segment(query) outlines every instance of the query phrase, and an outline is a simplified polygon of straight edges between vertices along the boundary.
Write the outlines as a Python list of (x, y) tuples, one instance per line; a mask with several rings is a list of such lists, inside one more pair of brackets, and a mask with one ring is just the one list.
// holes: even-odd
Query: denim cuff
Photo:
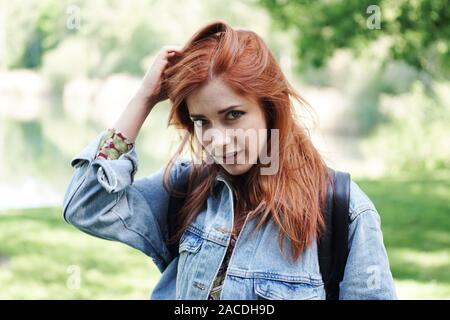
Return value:
[(104, 188), (109, 193), (114, 193), (122, 190), (134, 182), (134, 178), (138, 168), (138, 159), (135, 145), (127, 152), (122, 154), (118, 159), (110, 160), (99, 158), (95, 158), (102, 138), (108, 131), (104, 130), (98, 134), (94, 140), (90, 143), (72, 159), (70, 163), (72, 167), (76, 168), (87, 161), (91, 165), (97, 170), (97, 180)]

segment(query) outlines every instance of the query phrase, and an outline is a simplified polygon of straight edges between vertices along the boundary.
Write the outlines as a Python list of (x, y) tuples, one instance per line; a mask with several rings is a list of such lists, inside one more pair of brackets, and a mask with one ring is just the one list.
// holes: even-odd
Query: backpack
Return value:
[[(327, 190), (327, 201), (326, 210), (324, 214), (326, 229), (318, 241), (318, 257), (321, 274), (324, 282), (327, 300), (339, 300), (339, 284), (343, 278), (348, 255), (348, 236), (349, 214), (350, 180), (351, 181), (349, 173), (334, 170), (329, 168), (329, 172), (332, 178), (334, 186), (330, 183)], [(174, 234), (176, 213), (181, 209), (185, 201), (185, 197), (176, 196), (172, 193), (170, 197), (167, 220), (169, 237)], [(176, 257), (178, 253), (179, 242), (168, 246), (172, 257)], [(178, 185), (177, 190), (184, 192), (188, 189), (186, 180), (182, 185)]]

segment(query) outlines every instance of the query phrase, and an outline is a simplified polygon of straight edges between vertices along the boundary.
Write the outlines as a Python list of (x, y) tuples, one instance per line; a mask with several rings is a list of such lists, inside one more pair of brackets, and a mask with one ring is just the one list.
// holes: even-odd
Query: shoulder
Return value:
[[(185, 182), (188, 179), (193, 178), (194, 180), (200, 179), (204, 177), (208, 174), (208, 167), (201, 163), (198, 163), (191, 159), (186, 157), (182, 157), (175, 160), (171, 169), (170, 176), (173, 182), (177, 184)], [(192, 172), (193, 176), (190, 176)]]
[(190, 172), (194, 166), (194, 162), (190, 159), (183, 157), (176, 159), (171, 169), (171, 177), (176, 180), (182, 178)]
[(377, 210), (373, 202), (368, 196), (355, 181), (351, 180), (350, 185), (349, 213), (350, 222), (352, 222), (356, 219), (361, 216), (370, 215), (374, 215), (378, 216)]

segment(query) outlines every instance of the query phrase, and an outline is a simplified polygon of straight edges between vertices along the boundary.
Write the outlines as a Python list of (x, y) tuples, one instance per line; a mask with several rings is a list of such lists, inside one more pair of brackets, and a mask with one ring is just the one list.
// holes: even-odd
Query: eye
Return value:
[[(235, 120), (239, 118), (244, 114), (246, 113), (238, 110), (233, 110), (231, 111), (227, 114), (227, 115), (226, 119), (229, 120)], [(230, 115), (231, 115), (231, 118), (227, 117)]]
[(199, 127), (203, 127), (207, 122), (207, 120), (203, 119), (191, 119), (195, 126)]

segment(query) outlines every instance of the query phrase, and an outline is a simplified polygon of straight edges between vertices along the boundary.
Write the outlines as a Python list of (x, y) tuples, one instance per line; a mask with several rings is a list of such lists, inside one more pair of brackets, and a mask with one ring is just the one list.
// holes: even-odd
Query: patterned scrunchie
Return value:
[(109, 128), (105, 134), (102, 138), (99, 145), (99, 149), (97, 153), (96, 158), (101, 158), (109, 160), (115, 160), (119, 158), (122, 154), (128, 152), (132, 147), (134, 143), (127, 138), (120, 132), (117, 131), (113, 128)]

